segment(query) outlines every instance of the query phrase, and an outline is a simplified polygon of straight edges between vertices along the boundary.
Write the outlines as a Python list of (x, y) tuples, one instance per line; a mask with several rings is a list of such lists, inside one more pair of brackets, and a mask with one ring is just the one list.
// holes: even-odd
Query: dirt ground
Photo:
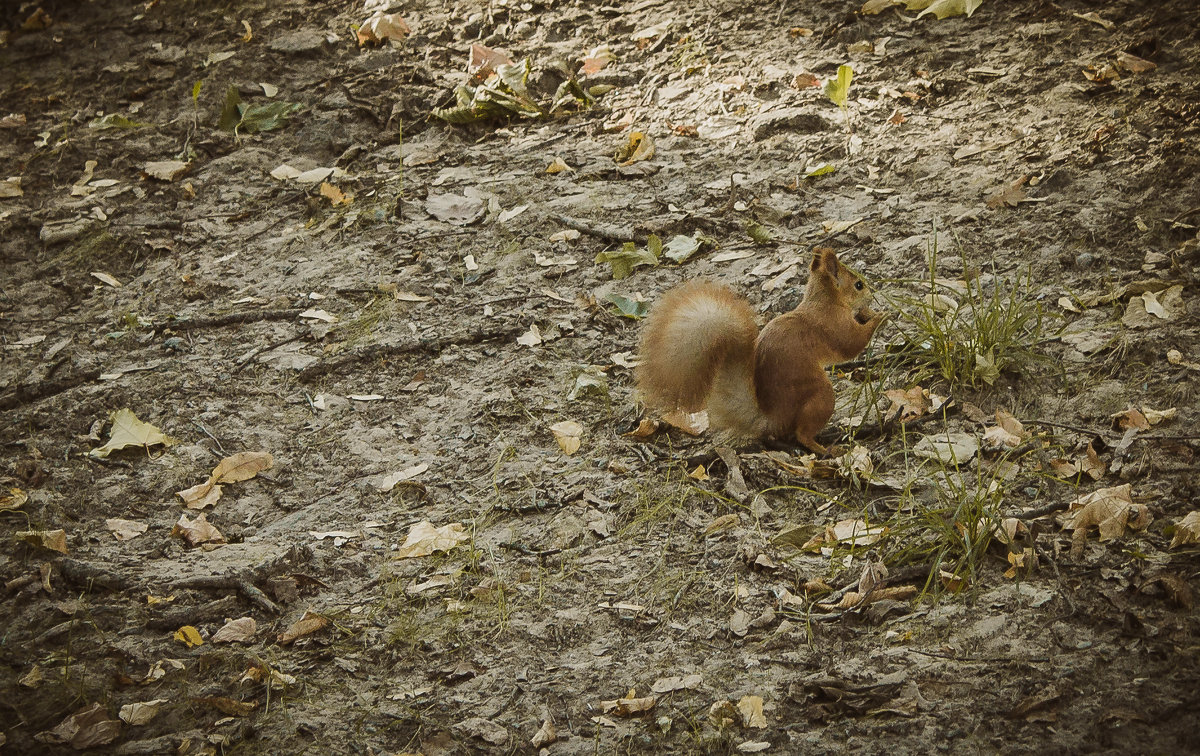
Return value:
[[(1180, 521), (1197, 507), (1200, 167), (1200, 9), (1191, 0), (986, 0), (970, 19), (892, 10), (864, 17), (852, 2), (394, 2), (411, 32), (402, 44), (357, 46), (354, 29), (372, 14), (359, 2), (45, 1), (39, 24), (36, 4), (8, 3), (0, 55), (0, 182), (0, 276), (0, 529), (0, 753), (225, 753), (1180, 753), (1200, 753), (1200, 623), (1194, 607), (1200, 560)], [(832, 465), (791, 450), (662, 428), (646, 436), (631, 377), (640, 324), (618, 311), (698, 275), (729, 283), (767, 317), (795, 305), (813, 246), (831, 246), (870, 283), (892, 316), (860, 359), (833, 372), (841, 407), (822, 439), (852, 453)], [(430, 115), (453, 104), (473, 42), (531, 62), (530, 97), (545, 104), (590, 51), (607, 44), (614, 59), (577, 81), (613, 89), (551, 116), (449, 124)], [(204, 483), (220, 461), (238, 452), (269, 452), (270, 468), (224, 477), (222, 497), (203, 512), (225, 542), (177, 526), (200, 515), (175, 493)], [(705, 241), (686, 262), (643, 265), (621, 280), (596, 255), (651, 236)], [(1105, 541), (1063, 511), (1081, 496), (1126, 485), (1129, 505)], [(176, 441), (97, 454), (123, 408)], [(232, 87), (244, 106), (297, 103), (234, 132), (218, 126)], [(424, 521), (443, 529), (449, 549), (404, 559), (410, 529)], [(917, 387), (952, 401), (897, 417), (885, 392)], [(844, 110), (822, 90), (845, 63), (854, 73)], [(920, 451), (947, 432), (964, 444), (953, 461)], [(836, 540), (842, 520), (885, 530), (854, 544)], [(654, 153), (616, 159), (635, 131), (649, 135)], [(993, 450), (999, 410), (1024, 423)], [(226, 643), (226, 621), (245, 618), (254, 631)], [(995, 339), (989, 350), (950, 327), (951, 321)]]

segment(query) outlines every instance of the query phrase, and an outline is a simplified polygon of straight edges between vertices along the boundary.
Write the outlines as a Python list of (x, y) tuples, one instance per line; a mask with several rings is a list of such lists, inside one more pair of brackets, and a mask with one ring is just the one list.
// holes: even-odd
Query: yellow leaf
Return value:
[(203, 644), (203, 640), (200, 635), (199, 631), (193, 626), (187, 625), (178, 629), (174, 634), (174, 639), (184, 644), (190, 648), (197, 647)]
[(111, 418), (112, 425), (108, 442), (102, 446), (89, 452), (92, 457), (105, 458), (114, 451), (133, 446), (148, 447), (159, 444), (168, 446), (179, 442), (175, 439), (167, 436), (154, 426), (139, 420), (133, 412), (126, 408), (112, 413)]

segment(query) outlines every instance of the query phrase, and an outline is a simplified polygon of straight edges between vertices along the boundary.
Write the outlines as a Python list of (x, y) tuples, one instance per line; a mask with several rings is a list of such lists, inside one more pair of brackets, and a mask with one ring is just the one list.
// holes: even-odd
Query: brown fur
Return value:
[(747, 302), (726, 287), (704, 281), (689, 282), (669, 291), (650, 315), (643, 337), (637, 381), (648, 405), (661, 409), (695, 411), (707, 406), (713, 427), (730, 429), (745, 435), (791, 437), (815, 451), (826, 453), (814, 436), (828, 423), (834, 409), (834, 392), (825, 367), (859, 355), (884, 317), (865, 306), (870, 294), (856, 275), (840, 263), (831, 249), (817, 249), (814, 256), (804, 298), (795, 310), (775, 318), (758, 334), (753, 311)]

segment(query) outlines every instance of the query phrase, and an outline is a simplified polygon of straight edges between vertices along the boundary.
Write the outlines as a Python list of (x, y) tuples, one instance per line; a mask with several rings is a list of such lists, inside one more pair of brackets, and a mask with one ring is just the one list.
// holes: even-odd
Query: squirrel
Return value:
[(707, 407), (712, 428), (743, 436), (785, 438), (790, 436), (812, 451), (825, 456), (828, 452), (814, 437), (829, 421), (834, 411), (834, 391), (825, 367), (859, 356), (885, 317), (866, 305), (871, 295), (861, 278), (841, 263), (831, 248), (816, 248), (803, 300), (794, 310), (774, 318), (759, 333), (752, 305), (727, 287), (703, 279), (684, 283), (668, 291), (649, 315), (642, 338), (636, 380), (646, 405), (662, 410), (695, 412)]

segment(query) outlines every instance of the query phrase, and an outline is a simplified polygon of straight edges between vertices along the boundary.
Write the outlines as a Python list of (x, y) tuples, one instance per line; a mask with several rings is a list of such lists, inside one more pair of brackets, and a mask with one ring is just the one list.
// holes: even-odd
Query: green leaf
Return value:
[(681, 235), (677, 235), (670, 240), (663, 249), (663, 255), (673, 262), (681, 264), (689, 259), (703, 247), (703, 239), (698, 235), (690, 237)]
[(647, 240), (647, 250), (653, 255), (656, 260), (662, 256), (663, 245), (661, 240), (657, 235), (651, 234)]
[(648, 249), (641, 249), (633, 242), (626, 242), (620, 250), (606, 250), (599, 253), (595, 259), (596, 263), (608, 262), (611, 266), (613, 280), (620, 280), (628, 277), (636, 267), (647, 265), (658, 265), (658, 257)]
[(153, 124), (141, 122), (135, 121), (123, 115), (113, 113), (93, 120), (88, 124), (90, 128), (98, 130), (117, 129), (115, 128), (126, 129), (145, 127)]
[(650, 307), (648, 302), (633, 299), (614, 293), (610, 293), (605, 297), (605, 301), (609, 302), (615, 306), (618, 315), (633, 319), (639, 319), (643, 318), (648, 314)]
[(836, 171), (836, 165), (824, 163), (807, 170), (803, 176), (806, 178), (816, 177), (832, 173)]
[(227, 90), (224, 104), (218, 120), (218, 129), (225, 131), (234, 131), (239, 125), (241, 118), (240, 108), (241, 100), (237, 87), (231, 85)]
[(769, 230), (764, 226), (754, 221), (749, 221), (745, 228), (746, 232), (757, 245), (766, 245), (772, 242), (773, 238)]
[(852, 69), (849, 65), (844, 64), (839, 66), (836, 80), (832, 79), (826, 82), (824, 90), (825, 94), (836, 104), (840, 107), (846, 107), (846, 103), (853, 74)]
[(194, 106), (198, 104), (198, 98), (202, 88), (203, 80), (197, 80), (192, 89), (192, 98)]
[(289, 116), (303, 108), (299, 103), (276, 102), (270, 103), (240, 106), (241, 118), (237, 128), (251, 133), (274, 130), (284, 126)]

